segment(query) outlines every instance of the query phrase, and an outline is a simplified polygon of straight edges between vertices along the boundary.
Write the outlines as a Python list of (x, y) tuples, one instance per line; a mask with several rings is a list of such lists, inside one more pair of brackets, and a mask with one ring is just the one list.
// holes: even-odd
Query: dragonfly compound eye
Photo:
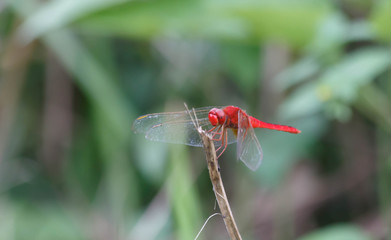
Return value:
[(218, 125), (219, 121), (218, 117), (215, 111), (214, 110), (216, 109), (212, 109), (209, 113), (208, 116), (209, 120), (211, 124), (212, 125), (214, 126)]

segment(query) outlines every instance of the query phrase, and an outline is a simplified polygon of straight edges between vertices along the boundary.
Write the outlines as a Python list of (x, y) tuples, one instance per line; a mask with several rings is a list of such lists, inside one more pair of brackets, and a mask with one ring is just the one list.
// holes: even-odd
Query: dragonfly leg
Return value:
[(214, 126), (214, 127), (207, 131), (209, 133), (216, 129), (218, 126)]
[(219, 132), (221, 130), (222, 126), (223, 125), (217, 125), (207, 131), (208, 133), (214, 131), (217, 127), (217, 131), (215, 133)]
[[(209, 130), (208, 133), (210, 132), (212, 132), (212, 136), (213, 139), (216, 135), (221, 135), (221, 128), (222, 128), (220, 124), (218, 127), (218, 128), (217, 126)], [(215, 131), (214, 130), (216, 129), (217, 128), (217, 130)], [(215, 132), (213, 132), (211, 131), (213, 131)]]
[(217, 126), (216, 126), (211, 129), (207, 131), (209, 133), (215, 130), (217, 127), (219, 128), (214, 132), (213, 132), (212, 137), (213, 138), (217, 135), (221, 135), (220, 129), (221, 131), (221, 125), (218, 126)]
[(225, 127), (221, 127), (221, 132), (218, 134), (221, 135), (219, 139), (211, 139), (217, 141), (221, 141), (221, 145), (216, 149), (216, 153), (217, 152), (223, 147), (224, 143), (224, 136), (226, 133), (225, 129), (223, 128)]
[(223, 144), (223, 141), (222, 144), (216, 149), (216, 153), (222, 148)]
[[(222, 139), (223, 134), (223, 130), (224, 128), (220, 125), (216, 132), (213, 133), (212, 138), (213, 141), (221, 141)], [(216, 135), (220, 135), (220, 137), (216, 139), (215, 138)]]
[(226, 132), (226, 130), (223, 134), (223, 139), (222, 144), (219, 148), (219, 149), (224, 146), (224, 147), (218, 156), (217, 159), (220, 158), (220, 157), (226, 149), (227, 147), (228, 136)]
[(212, 138), (211, 140), (216, 141), (221, 141), (222, 140), (222, 136), (221, 136), (217, 139)]

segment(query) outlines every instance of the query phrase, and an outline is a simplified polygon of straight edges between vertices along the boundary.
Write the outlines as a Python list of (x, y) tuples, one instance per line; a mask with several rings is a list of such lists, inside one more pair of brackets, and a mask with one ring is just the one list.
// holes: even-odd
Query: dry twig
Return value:
[[(202, 128), (197, 125), (197, 121), (195, 113), (193, 111), (195, 119), (194, 124), (198, 131), (202, 140), (207, 162), (209, 174), (217, 202), (224, 220), (225, 225), (231, 240), (242, 240), (241, 236), (239, 232), (231, 210), (226, 194), (223, 183), (220, 173), (214, 144), (211, 138)], [(185, 103), (186, 109), (187, 107)], [(191, 115), (189, 111), (190, 117)]]

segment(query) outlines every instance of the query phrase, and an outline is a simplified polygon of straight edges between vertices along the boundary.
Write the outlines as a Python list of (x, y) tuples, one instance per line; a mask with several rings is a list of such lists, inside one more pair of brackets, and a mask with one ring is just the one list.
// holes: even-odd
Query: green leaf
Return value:
[(324, 58), (329, 55), (339, 51), (343, 46), (346, 42), (348, 38), (349, 28), (349, 22), (347, 18), (341, 14), (333, 13), (328, 16), (320, 23), (315, 36), (314, 41), (310, 44), (308, 48), (309, 52), (317, 56)]
[(348, 103), (354, 101), (357, 95), (359, 88), (373, 80), (388, 68), (391, 64), (391, 53), (390, 49), (373, 47), (374, 48), (367, 48), (354, 52), (343, 59), (342, 61), (331, 67), (319, 78), (319, 87), (329, 91), (329, 93), (324, 100), (333, 99), (338, 99)]
[(112, 5), (117, 4), (125, 0), (85, 0), (81, 1), (77, 0), (66, 0), (64, 1), (50, 1), (46, 4), (41, 7), (36, 11), (25, 21), (20, 30), (22, 33), (22, 37), (28, 42), (48, 32), (61, 28), (65, 26), (75, 19), (83, 16), (91, 12), (93, 12), (103, 8), (106, 8)]
[(177, 37), (225, 40), (236, 40), (257, 43), (261, 40), (279, 40), (295, 46), (303, 46), (309, 42), (316, 31), (319, 21), (330, 11), (326, 2), (310, 0), (304, 1), (256, 1), (252, 0), (242, 1), (237, 0), (223, 1), (208, 1), (204, 0), (194, 1), (165, 0), (159, 1), (119, 1), (111, 2), (100, 0), (96, 7), (94, 1), (87, 1), (80, 7), (72, 1), (68, 3), (58, 1), (45, 5), (28, 19), (21, 28), (23, 34), (29, 40), (36, 38), (56, 29), (68, 26), (71, 22), (85, 31), (103, 34), (127, 36), (134, 38), (140, 38), (147, 39), (159, 37)]
[(365, 234), (361, 229), (356, 226), (352, 225), (337, 225), (335, 226), (329, 227), (319, 230), (318, 230), (303, 237), (299, 238), (299, 240), (371, 240), (372, 238)]
[(287, 97), (278, 110), (279, 119), (295, 119), (308, 116), (319, 112), (322, 108), (322, 94), (317, 88), (318, 84), (315, 82), (311, 82), (304, 85), (296, 90), (288, 97)]
[(282, 91), (286, 90), (289, 88), (306, 80), (308, 80), (312, 77), (319, 71), (320, 71), (321, 67), (320, 63), (318, 63), (314, 57), (309, 56), (301, 59), (293, 65), (285, 70), (276, 77), (275, 84), (278, 89)]
[[(350, 110), (347, 106), (351, 105), (358, 97), (360, 89), (372, 81), (390, 67), (391, 63), (391, 57), (390, 50), (386, 48), (371, 47), (356, 51), (347, 56), (336, 64), (328, 68), (317, 80), (305, 84), (297, 89), (284, 101), (279, 110), (279, 116), (284, 119), (289, 119), (303, 117), (324, 110), (334, 118), (342, 120), (347, 120), (350, 115)], [(289, 83), (300, 82), (300, 78), (308, 77), (316, 71), (315, 67), (310, 67), (311, 62), (304, 62), (304, 66), (299, 66), (292, 69), (292, 77), (286, 74), (281, 76), (279, 82)], [(308, 65), (307, 69), (304, 67)]]
[(314, 36), (321, 20), (323, 20), (329, 11), (329, 7), (325, 1), (243, 1), (239, 1), (232, 7), (232, 16), (236, 18), (239, 17), (245, 21), (249, 27), (250, 33), (254, 41), (267, 41), (271, 40), (291, 44), (294, 46), (304, 46), (310, 42)]
[(375, 33), (380, 40), (386, 41), (390, 41), (391, 39), (391, 30), (389, 26), (390, 26), (391, 18), (391, 1), (387, 0), (385, 1), (378, 1), (376, 6), (371, 17), (371, 21), (373, 29), (374, 29)]

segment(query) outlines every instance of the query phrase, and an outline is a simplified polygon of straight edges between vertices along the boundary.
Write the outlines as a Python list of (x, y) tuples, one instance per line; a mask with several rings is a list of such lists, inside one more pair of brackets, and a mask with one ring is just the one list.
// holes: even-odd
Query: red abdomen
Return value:
[(274, 124), (269, 123), (261, 121), (255, 118), (250, 116), (251, 123), (254, 129), (255, 128), (264, 128), (281, 131), (287, 132), (291, 133), (296, 134), (300, 133), (301, 131), (293, 127), (284, 125)]

